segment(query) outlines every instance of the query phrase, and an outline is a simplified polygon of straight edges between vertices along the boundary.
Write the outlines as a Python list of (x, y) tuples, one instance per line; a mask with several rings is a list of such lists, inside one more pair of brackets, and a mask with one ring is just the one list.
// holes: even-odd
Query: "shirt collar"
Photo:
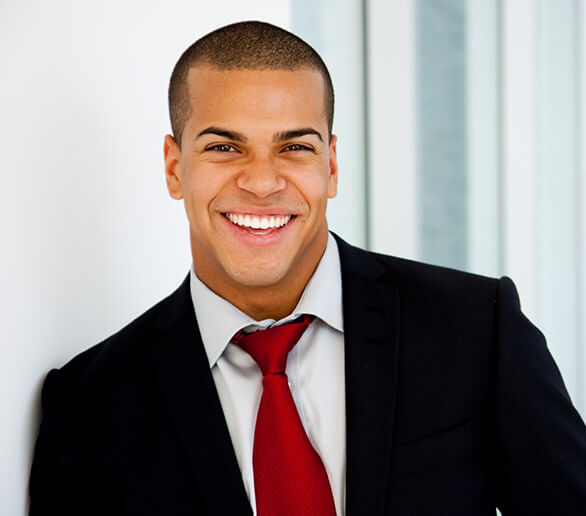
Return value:
[(332, 235), (328, 233), (328, 239), (326, 249), (313, 275), (307, 284), (297, 306), (291, 314), (278, 321), (271, 319), (256, 321), (207, 287), (197, 276), (192, 265), (190, 272), (190, 289), (196, 317), (207, 356), (211, 368), (221, 356), (234, 334), (240, 330), (248, 327), (261, 328), (282, 324), (294, 319), (303, 314), (313, 315), (321, 320), (337, 331), (343, 332), (342, 298), (341, 293), (341, 270), (337, 245)]

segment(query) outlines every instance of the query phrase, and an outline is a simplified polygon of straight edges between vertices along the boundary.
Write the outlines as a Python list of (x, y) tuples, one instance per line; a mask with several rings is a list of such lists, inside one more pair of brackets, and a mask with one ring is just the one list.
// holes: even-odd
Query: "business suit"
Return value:
[[(338, 240), (341, 261), (345, 339), (347, 436), (347, 482), (346, 511), (347, 515), (489, 515), (497, 502), (504, 514), (586, 514), (586, 429), (573, 407), (540, 333), (520, 314), (515, 290), (509, 279), (495, 280), (365, 252)], [(251, 515), (250, 508), (199, 333), (186, 280), (178, 290), (118, 333), (79, 356), (59, 371), (49, 373), (43, 392), (44, 415), (31, 476), (31, 514), (96, 514)]]

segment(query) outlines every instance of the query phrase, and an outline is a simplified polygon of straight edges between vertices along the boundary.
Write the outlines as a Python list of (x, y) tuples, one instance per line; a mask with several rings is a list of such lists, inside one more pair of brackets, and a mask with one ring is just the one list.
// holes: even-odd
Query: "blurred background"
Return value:
[(23, 516), (26, 509), (26, 487), (34, 439), (38, 428), (40, 387), (47, 371), (108, 336), (177, 287), (191, 264), (182, 205), (168, 198), (163, 177), (162, 138), (169, 130), (166, 100), (167, 81), (178, 56), (192, 41), (223, 24), (246, 19), (262, 19), (292, 30), (318, 49), (332, 73), (337, 101), (334, 129), (339, 138), (340, 194), (329, 206), (330, 228), (352, 243), (379, 251), (492, 276), (510, 275), (519, 287), (524, 312), (543, 330), (576, 405), (586, 415), (586, 260), (586, 92), (586, 6), (579, 0), (224, 0), (221, 5), (195, 1), (104, 0), (97, 2), (23, 0), (0, 3), (0, 148), (2, 163), (0, 198), (0, 379), (1, 447), (0, 514)]

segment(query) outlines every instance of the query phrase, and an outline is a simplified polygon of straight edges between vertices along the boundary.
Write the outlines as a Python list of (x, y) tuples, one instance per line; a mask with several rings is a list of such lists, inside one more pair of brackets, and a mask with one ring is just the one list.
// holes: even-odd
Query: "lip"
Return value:
[(220, 210), (221, 214), (227, 213), (256, 216), (272, 216), (270, 215), (279, 216), (296, 215), (295, 211), (288, 210), (284, 208), (270, 207), (263, 208), (257, 207), (249, 207), (243, 206), (224, 210)]
[(297, 218), (294, 214), (287, 224), (281, 227), (268, 230), (263, 230), (241, 227), (231, 222), (223, 213), (229, 213), (246, 215), (265, 216), (273, 215), (276, 216), (282, 216), (291, 215), (290, 211), (270, 209), (262, 210), (257, 209), (249, 210), (251, 209), (241, 210), (240, 209), (221, 212), (219, 215), (227, 225), (229, 230), (235, 238), (246, 246), (255, 247), (266, 247), (275, 245), (281, 242), (296, 222)]

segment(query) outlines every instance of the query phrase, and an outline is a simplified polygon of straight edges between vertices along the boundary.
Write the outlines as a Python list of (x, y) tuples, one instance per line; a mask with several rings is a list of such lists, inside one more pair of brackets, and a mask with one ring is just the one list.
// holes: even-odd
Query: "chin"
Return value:
[(233, 270), (231, 276), (234, 281), (240, 285), (248, 287), (268, 287), (278, 283), (285, 277), (285, 272), (279, 268), (278, 270), (267, 267), (249, 267), (245, 269)]

